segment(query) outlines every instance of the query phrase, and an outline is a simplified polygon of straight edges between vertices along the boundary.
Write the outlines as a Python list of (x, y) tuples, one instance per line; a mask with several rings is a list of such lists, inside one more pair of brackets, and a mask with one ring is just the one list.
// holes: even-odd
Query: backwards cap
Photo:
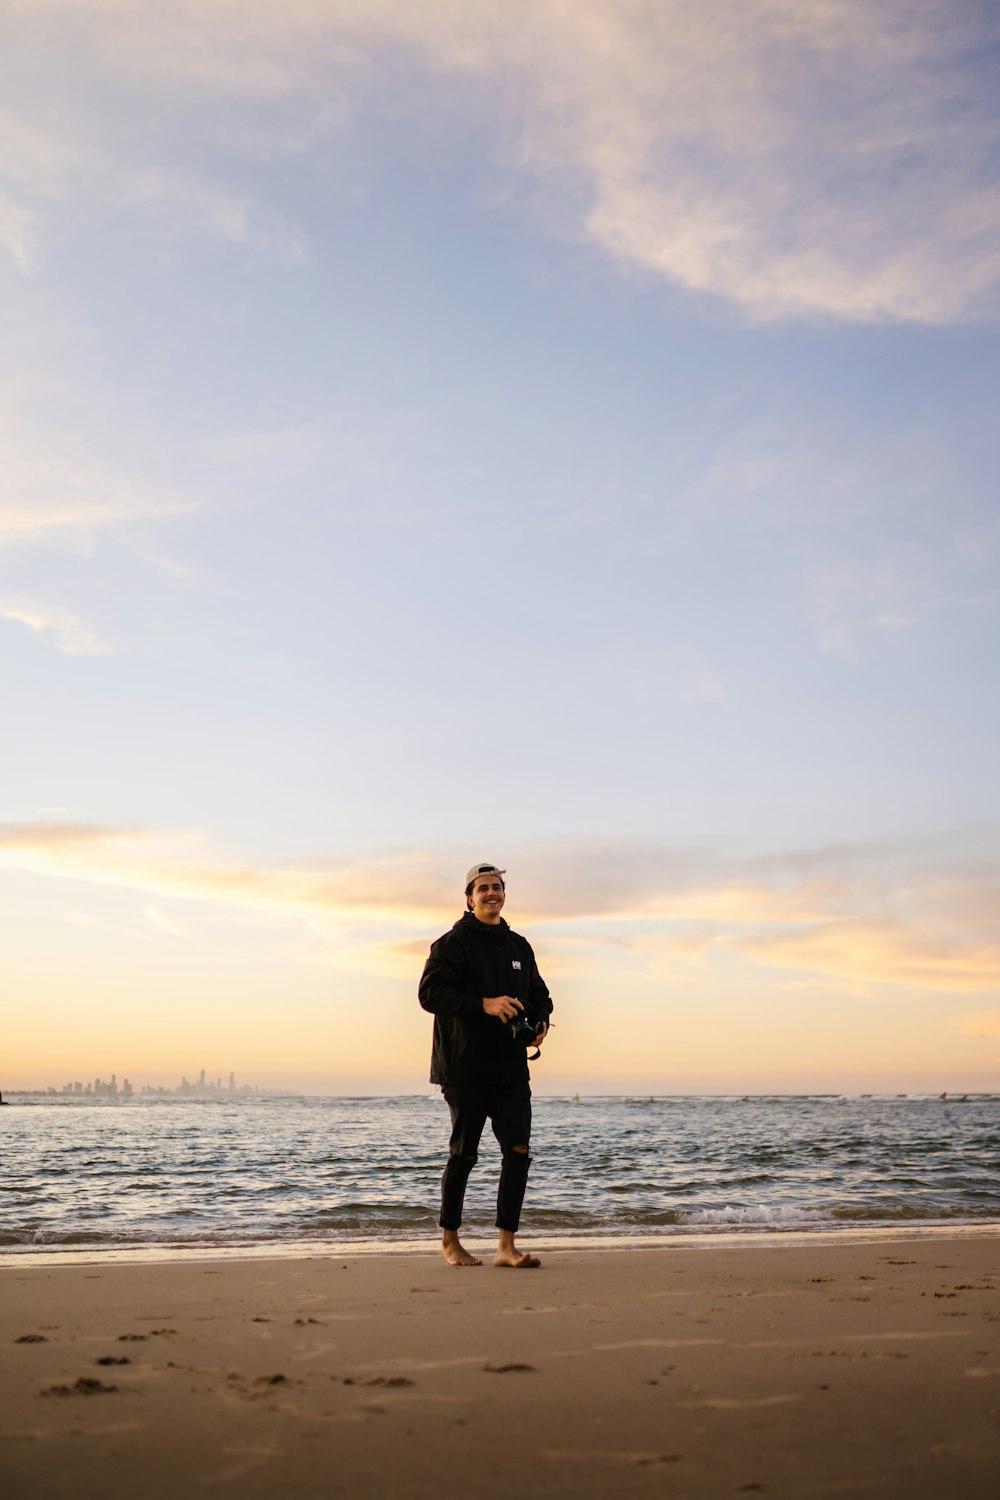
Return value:
[(467, 873), (465, 880), (465, 889), (468, 890), (482, 875), (497, 875), (503, 877), (506, 871), (491, 863), (484, 862), (471, 867)]

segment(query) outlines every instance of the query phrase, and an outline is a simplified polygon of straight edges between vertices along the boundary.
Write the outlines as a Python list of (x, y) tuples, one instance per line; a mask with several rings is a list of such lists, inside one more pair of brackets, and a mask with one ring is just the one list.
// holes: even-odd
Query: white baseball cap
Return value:
[(465, 880), (465, 886), (466, 892), (482, 875), (497, 875), (503, 877), (506, 871), (491, 863), (483, 862), (472, 866), (467, 873)]

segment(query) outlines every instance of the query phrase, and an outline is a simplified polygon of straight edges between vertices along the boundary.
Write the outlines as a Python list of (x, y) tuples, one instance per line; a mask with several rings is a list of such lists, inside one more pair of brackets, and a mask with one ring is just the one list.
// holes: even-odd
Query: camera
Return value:
[(536, 1061), (541, 1055), (538, 1046), (539, 1033), (544, 1030), (545, 1024), (544, 1020), (534, 1021), (524, 1012), (519, 1012), (508, 1024), (515, 1043), (522, 1045), (526, 1048), (535, 1047), (535, 1052), (529, 1055), (528, 1061)]
[(532, 1020), (524, 1011), (517, 1013), (513, 1019), (508, 1023), (513, 1037), (516, 1042), (527, 1047), (535, 1045), (537, 1033), (543, 1023)]

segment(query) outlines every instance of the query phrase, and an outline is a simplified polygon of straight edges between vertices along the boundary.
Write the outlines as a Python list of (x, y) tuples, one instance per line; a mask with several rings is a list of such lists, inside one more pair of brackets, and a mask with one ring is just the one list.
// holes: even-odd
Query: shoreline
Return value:
[(174, 1500), (180, 1489), (248, 1500), (376, 1493), (397, 1500), (474, 1495), (489, 1500), (577, 1500), (577, 1496), (703, 1500), (752, 1491), (790, 1500), (849, 1493), (878, 1500), (993, 1500), (1000, 1449), (1000, 1271), (994, 1233), (907, 1232), (873, 1236), (761, 1236), (549, 1253), (539, 1271), (451, 1270), (430, 1245), (419, 1253), (42, 1266), (14, 1260), (0, 1307), (0, 1442), (3, 1477), (11, 1493), (38, 1494), (49, 1500)]
[[(722, 1249), (891, 1243), (898, 1240), (951, 1239), (961, 1240), (1000, 1237), (1000, 1219), (981, 1221), (933, 1221), (895, 1225), (847, 1226), (843, 1228), (741, 1228), (674, 1230), (668, 1234), (564, 1235), (524, 1230), (518, 1238), (535, 1253), (561, 1255), (578, 1251), (584, 1254), (680, 1249)], [(100, 1248), (90, 1245), (53, 1249), (29, 1246), (0, 1248), (0, 1276), (5, 1270), (90, 1265), (161, 1265), (197, 1263), (286, 1262), (352, 1258), (437, 1256), (437, 1240), (433, 1232), (427, 1238), (398, 1240), (302, 1241), (239, 1245), (123, 1245)], [(470, 1233), (465, 1241), (476, 1254), (485, 1254), (495, 1242), (495, 1237)]]

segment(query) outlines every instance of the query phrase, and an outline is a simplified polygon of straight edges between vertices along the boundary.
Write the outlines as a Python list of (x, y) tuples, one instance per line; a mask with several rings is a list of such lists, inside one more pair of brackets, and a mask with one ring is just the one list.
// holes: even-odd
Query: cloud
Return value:
[(89, 913), (69, 912), (65, 918), (67, 925), (83, 931), (91, 931), (97, 928), (99, 924), (97, 918)]
[(18, 113), (11, 109), (0, 110), (0, 182), (8, 185), (0, 190), (0, 249), (5, 249), (17, 269), (27, 274), (38, 270), (41, 261), (40, 244), (43, 233), (51, 233), (59, 207), (85, 201), (88, 214), (125, 212), (156, 221), (162, 239), (163, 233), (200, 234), (263, 251), (267, 255), (294, 265), (305, 253), (301, 238), (276, 210), (256, 206), (245, 192), (235, 192), (206, 176), (196, 166), (143, 158), (117, 134), (114, 123), (102, 109), (83, 109), (79, 118), (72, 118), (66, 92), (36, 122), (28, 118), (29, 103)]
[(5, 477), (5, 496), (0, 499), (0, 545), (22, 542), (34, 542), (60, 534), (86, 534), (101, 528), (189, 515), (201, 509), (198, 501), (87, 456), (50, 458), (45, 432), (7, 424), (0, 428), (0, 461)]
[(695, 653), (692, 658), (687, 676), (687, 681), (681, 695), (682, 701), (696, 703), (722, 705), (729, 702), (729, 695), (726, 689), (710, 665)]
[[(921, 845), (830, 847), (742, 859), (650, 842), (564, 840), (521, 855), (521, 874), (508, 877), (517, 922), (540, 934), (539, 943), (552, 948), (565, 972), (593, 973), (595, 952), (630, 951), (640, 963), (699, 963), (717, 957), (766, 967), (779, 978), (806, 975), (840, 982), (961, 993), (982, 992), (1000, 987), (1000, 936), (997, 915), (1000, 886), (1000, 845), (986, 834), (980, 849), (958, 861), (946, 841)], [(362, 966), (391, 973), (454, 919), (461, 907), (454, 872), (462, 863), (459, 853), (389, 850), (352, 860), (262, 866), (215, 857), (199, 834), (38, 821), (0, 824), (0, 866), (243, 910), (298, 926), (333, 959), (347, 952)]]
[(902, 614), (889, 612), (876, 615), (872, 618), (871, 623), (877, 629), (893, 634), (903, 634), (912, 629), (915, 623), (913, 618)]
[(877, 560), (860, 560), (843, 556), (816, 563), (808, 570), (804, 586), (806, 609), (813, 619), (820, 651), (848, 662), (856, 659), (864, 643), (876, 635), (887, 641), (903, 641), (922, 617), (931, 613), (942, 601), (931, 583), (934, 573), (932, 561), (909, 543), (904, 549), (887, 550), (885, 557)]
[[(0, 619), (19, 623), (62, 653), (73, 656), (109, 655), (115, 646), (63, 600), (67, 583), (56, 564), (46, 585), (36, 566), (36, 553), (69, 555), (87, 561), (109, 546), (127, 552), (177, 583), (205, 587), (205, 576), (164, 555), (157, 537), (167, 523), (205, 514), (210, 508), (200, 488), (194, 493), (102, 458), (96, 449), (113, 438), (26, 417), (13, 402), (0, 424), (0, 471), (5, 476), (0, 504), (0, 561), (7, 576), (0, 594)], [(30, 554), (31, 575), (20, 582), (22, 553)], [(104, 604), (119, 610), (121, 597), (101, 594)]]
[(184, 234), (195, 232), (260, 251), (267, 257), (291, 265), (299, 264), (306, 256), (306, 246), (302, 235), (276, 215), (260, 211), (247, 196), (229, 193), (191, 172), (133, 169), (109, 174), (105, 194), (107, 201), (117, 207), (132, 210), (157, 221), (161, 228)]
[(116, 181), (116, 197), (123, 206), (137, 208), (176, 222), (190, 216), (197, 227), (221, 238), (236, 243), (244, 242), (248, 234), (249, 200), (212, 189), (194, 179), (169, 174), (159, 171), (142, 170), (121, 174)]
[[(977, 20), (970, 8), (959, 12), (951, 37), (930, 6), (914, 3), (878, 6), (788, 0), (775, 4), (683, 7), (684, 44), (676, 46), (682, 7), (641, 7), (642, 22), (618, 33), (636, 91), (616, 96), (609, 139), (594, 108), (582, 116), (594, 192), (587, 227), (623, 264), (636, 263), (690, 288), (723, 293), (757, 316), (830, 314), (864, 322), (884, 318), (936, 322), (970, 315), (997, 281), (998, 259), (983, 230), (997, 219), (989, 158), (996, 141), (996, 120), (967, 70), (962, 85), (946, 60), (958, 61)], [(914, 235), (913, 223), (940, 209), (941, 229)], [(965, 126), (961, 122), (962, 87), (970, 90)], [(954, 280), (947, 262), (949, 244), (956, 258)]]
[(92, 154), (81, 148), (77, 132), (56, 129), (32, 122), (25, 113), (19, 114), (10, 108), (0, 108), (0, 183), (7, 182), (6, 191), (0, 186), (0, 249), (5, 251), (16, 269), (25, 274), (35, 269), (38, 257), (41, 214), (54, 197), (63, 192), (74, 174), (94, 165)]
[(841, 979), (883, 984), (908, 985), (952, 991), (993, 989), (1000, 986), (1000, 945), (986, 945), (973, 941), (959, 941), (940, 931), (917, 929), (895, 920), (856, 919), (840, 922), (823, 922), (797, 931), (726, 938), (726, 945), (770, 967), (836, 976)]
[(431, 859), (419, 853), (395, 852), (351, 864), (255, 866), (211, 858), (197, 832), (163, 833), (142, 829), (40, 822), (0, 824), (0, 864), (28, 871), (141, 890), (151, 894), (268, 909), (279, 915), (317, 916), (349, 924), (380, 921), (390, 915), (395, 924), (436, 922), (449, 907), (448, 883), (433, 867)]
[(159, 931), (167, 935), (177, 937), (186, 937), (188, 933), (186, 928), (165, 912), (158, 903), (150, 903), (145, 909), (145, 915), (149, 923)]
[(773, 520), (776, 512), (787, 518), (801, 502), (800, 489), (792, 484), (806, 468), (802, 456), (791, 448), (785, 426), (788, 418), (783, 413), (778, 424), (769, 420), (763, 429), (758, 427), (749, 437), (745, 434), (728, 434), (721, 456), (713, 461), (695, 483), (679, 493), (672, 502), (671, 511), (676, 528), (683, 533), (705, 522), (729, 525)]
[(0, 618), (17, 622), (49, 641), (62, 653), (73, 656), (109, 654), (111, 648), (101, 639), (95, 631), (65, 609), (0, 601)]
[(660, 644), (644, 652), (636, 648), (633, 642), (616, 641), (612, 635), (605, 644), (603, 656), (620, 675), (623, 684), (639, 702), (664, 696), (683, 704), (694, 704), (710, 709), (731, 707), (731, 698), (714, 665), (697, 649), (684, 643)]
[[(54, 113), (45, 85), (57, 93), (62, 133), (95, 131), (94, 149), (135, 170), (169, 174), (182, 119), (200, 123), (201, 158), (212, 161), (173, 205), (203, 229), (240, 241), (256, 208), (248, 204), (206, 213), (200, 204), (226, 157), (320, 151), (365, 104), (424, 124), (459, 110), (491, 129), (507, 173), (536, 196), (537, 210), (553, 233), (592, 245), (623, 271), (725, 299), (755, 318), (798, 316), (944, 323), (997, 315), (1000, 255), (994, 164), (1000, 129), (992, 93), (995, 20), (989, 7), (963, 2), (943, 9), (932, 0), (719, 0), (697, 7), (684, 0), (536, 0), (529, 10), (498, 0), (438, 0), (434, 6), (400, 6), (393, 0), (295, 0), (276, 8), (266, 0), (182, 0), (163, 6), (23, 0), (9, 7), (12, 45), (36, 46), (48, 25), (49, 77), (34, 67), (35, 98), (23, 100), (22, 113)], [(32, 252), (17, 225), (8, 235), (21, 258)], [(129, 130), (138, 98), (142, 100), (143, 132)], [(140, 138), (148, 160), (135, 161)]]
[[(113, 436), (53, 424), (30, 416), (15, 399), (0, 418), (0, 470), (3, 474), (3, 492), (0, 496), (0, 550), (58, 544), (92, 551), (95, 535), (111, 533), (123, 542), (138, 528), (204, 513), (207, 507), (202, 495), (150, 478), (97, 452), (100, 445), (113, 442)], [(21, 397), (30, 401), (35, 393), (30, 390)], [(28, 610), (45, 618), (47, 611)]]
[(36, 238), (31, 215), (0, 189), (0, 249), (6, 252), (18, 271), (27, 272), (33, 264), (36, 246)]

